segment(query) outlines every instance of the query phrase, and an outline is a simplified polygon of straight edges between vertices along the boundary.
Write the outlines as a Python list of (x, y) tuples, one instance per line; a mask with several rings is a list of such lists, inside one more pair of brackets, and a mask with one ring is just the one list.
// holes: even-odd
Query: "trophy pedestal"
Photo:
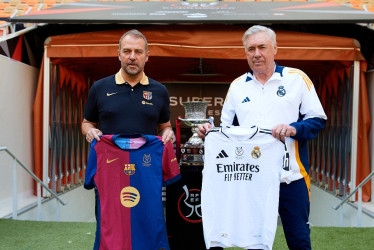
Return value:
[[(184, 102), (183, 105), (186, 111), (186, 119), (178, 118), (177, 122), (182, 121), (191, 128), (193, 135), (183, 144), (177, 144), (177, 152), (181, 174), (183, 177), (178, 183), (171, 185), (166, 188), (166, 223), (169, 235), (169, 242), (171, 250), (201, 250), (206, 249), (203, 234), (202, 222), (201, 201), (202, 170), (204, 165), (204, 144), (197, 134), (197, 125), (209, 121), (205, 118), (206, 108), (209, 103), (203, 102)], [(180, 129), (177, 125), (177, 141), (180, 141)]]
[(195, 165), (203, 165), (204, 163), (204, 158), (203, 160), (204, 152), (204, 146), (202, 145), (193, 145), (186, 143), (185, 144), (181, 144), (181, 159), (180, 159), (182, 164), (187, 166), (190, 165), (194, 166)]
[(189, 164), (187, 161), (180, 164), (180, 170), (183, 177), (180, 181), (166, 187), (166, 223), (169, 239), (170, 250), (206, 250), (203, 234), (201, 203), (200, 193), (202, 184), (202, 173), (203, 165), (195, 165), (196, 163)]

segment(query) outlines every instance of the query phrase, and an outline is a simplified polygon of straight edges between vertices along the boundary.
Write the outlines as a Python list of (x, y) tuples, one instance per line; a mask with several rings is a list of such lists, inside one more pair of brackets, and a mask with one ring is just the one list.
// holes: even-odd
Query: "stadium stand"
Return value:
[[(64, 4), (72, 2), (85, 1), (89, 0), (0, 0), (0, 36), (7, 35), (10, 30), (9, 28), (10, 24), (6, 22), (7, 18), (15, 16), (27, 14), (27, 13), (47, 9), (59, 4)], [(287, 1), (292, 2), (331, 2), (343, 4), (350, 7), (361, 10), (372, 12), (374, 12), (374, 0), (221, 0), (224, 1), (228, 1), (233, 2), (238, 1), (242, 2), (246, 1), (251, 2), (257, 1), (255, 2), (283, 2)], [(182, 0), (97, 0), (100, 1), (184, 1)], [(215, 0), (186, 0), (190, 2), (214, 1)], [(369, 25), (373, 28), (373, 23)]]

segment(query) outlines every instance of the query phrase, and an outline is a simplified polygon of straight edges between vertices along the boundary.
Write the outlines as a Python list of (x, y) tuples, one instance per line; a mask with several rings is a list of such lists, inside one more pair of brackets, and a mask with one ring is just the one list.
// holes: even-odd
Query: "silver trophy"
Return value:
[(191, 101), (189, 102), (184, 102), (182, 103), (185, 110), (185, 118), (177, 118), (182, 121), (187, 125), (192, 127), (192, 135), (185, 144), (185, 146), (203, 146), (203, 143), (204, 144), (202, 139), (198, 137), (197, 132), (197, 125), (200, 124), (210, 121), (206, 117), (206, 110), (209, 103), (201, 101)]

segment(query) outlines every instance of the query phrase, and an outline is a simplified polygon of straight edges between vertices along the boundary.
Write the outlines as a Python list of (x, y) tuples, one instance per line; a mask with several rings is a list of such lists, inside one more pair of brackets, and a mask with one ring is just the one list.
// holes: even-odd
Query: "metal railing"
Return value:
[(5, 147), (0, 147), (0, 152), (4, 151), (13, 158), (13, 202), (12, 219), (17, 219), (18, 212), (17, 195), (17, 163), (36, 181), (37, 181), (37, 212), (38, 216), (37, 220), (41, 220), (42, 219), (41, 198), (41, 187), (42, 185), (44, 189), (50, 193), (53, 198), (56, 198), (59, 203), (65, 206), (68, 203), (66, 203), (60, 199), (56, 193), (54, 192), (45, 184), (32, 172), (11, 152)]
[(362, 186), (366, 184), (374, 175), (374, 171), (373, 171), (351, 192), (348, 196), (337, 205), (332, 207), (335, 211), (336, 210), (340, 207), (340, 226), (342, 226), (343, 216), (343, 204), (349, 201), (350, 197), (352, 197), (358, 190), (358, 201), (357, 210), (358, 208), (357, 214), (358, 218), (357, 219), (358, 225), (356, 226), (361, 227), (362, 223)]
[[(4, 31), (3, 32), (0, 40), (1, 41), (15, 37), (28, 32), (29, 31), (35, 29), (39, 24), (35, 23), (23, 23), (23, 29), (19, 30), (17, 30), (21, 27), (17, 27), (17, 29), (16, 28), (16, 23), (8, 22), (7, 23), (0, 25), (0, 30)], [(16, 16), (19, 11), (18, 9), (15, 9), (13, 13), (11, 14), (10, 18), (12, 18)], [(26, 10), (24, 14), (27, 14), (31, 12), (32, 8), (32, 7), (29, 6), (27, 10)], [(36, 11), (40, 11), (43, 7), (43, 3), (40, 3), (39, 6)], [(41, 25), (45, 25), (43, 24), (41, 24)]]

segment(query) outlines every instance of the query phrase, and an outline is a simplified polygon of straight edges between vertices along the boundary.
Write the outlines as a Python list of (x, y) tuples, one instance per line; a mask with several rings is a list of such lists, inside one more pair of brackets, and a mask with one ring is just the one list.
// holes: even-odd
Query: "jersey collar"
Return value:
[(123, 150), (135, 150), (140, 148), (144, 146), (149, 140), (149, 136), (141, 134), (132, 134), (126, 135), (120, 134), (116, 134), (111, 137), (111, 139), (112, 143)]
[(275, 68), (274, 73), (279, 73), (282, 78), (283, 76), (283, 72), (284, 66), (279, 66), (275, 61)]
[[(283, 77), (283, 72), (284, 66), (280, 66), (275, 62), (274, 61), (275, 65), (274, 72), (271, 78), (275, 77), (273, 76), (278, 76), (278, 73), (280, 77)], [(253, 78), (253, 72), (251, 69), (248, 74), (247, 72), (246, 82), (248, 82), (252, 80)]]
[[(121, 68), (117, 74), (116, 72), (115, 78), (116, 84), (120, 85), (126, 83), (126, 82), (123, 78), (121, 74)], [(140, 81), (141, 84), (144, 85), (149, 85), (149, 81), (147, 76), (146, 76), (144, 72), (143, 71), (143, 76), (141, 80)]]

